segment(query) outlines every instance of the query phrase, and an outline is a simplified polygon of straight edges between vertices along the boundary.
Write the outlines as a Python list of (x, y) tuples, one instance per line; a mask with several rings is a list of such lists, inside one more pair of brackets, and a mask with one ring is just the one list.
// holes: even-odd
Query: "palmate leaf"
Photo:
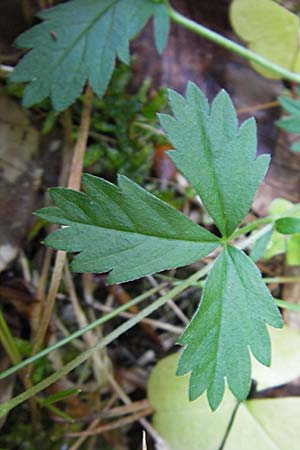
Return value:
[(151, 0), (74, 0), (41, 12), (38, 17), (45, 20), (40, 24), (35, 26), (21, 35), (16, 42), (18, 46), (32, 50), (24, 56), (13, 72), (10, 78), (11, 82), (29, 82), (25, 89), (23, 100), (24, 106), (29, 107), (41, 101), (49, 95), (52, 99), (53, 105), (56, 110), (63, 110), (75, 101), (82, 91), (87, 80), (95, 92), (100, 96), (104, 93), (110, 80), (115, 64), (116, 56), (125, 63), (129, 63), (129, 42), (144, 26), (153, 15), (154, 19), (155, 39), (157, 48), (161, 52), (166, 44), (169, 28), (169, 19), (165, 5)]
[(178, 374), (192, 372), (190, 384), (190, 398), (194, 399), (207, 389), (211, 409), (216, 409), (223, 397), (225, 380), (238, 399), (245, 399), (250, 388), (251, 372), (249, 349), (262, 364), (270, 364), (270, 344), (265, 322), (277, 328), (282, 324), (280, 314), (255, 265), (245, 254), (229, 245), (230, 236), (248, 211), (259, 183), (265, 172), (268, 164), (268, 157), (255, 158), (256, 138), (254, 121), (248, 121), (238, 130), (235, 110), (227, 94), (223, 91), (215, 98), (210, 111), (207, 101), (202, 92), (194, 84), (189, 84), (186, 99), (171, 90), (170, 98), (175, 117), (161, 116), (161, 121), (175, 149), (171, 155), (177, 166), (194, 186), (223, 235), (221, 240), (196, 224), (125, 177), (119, 177), (118, 187), (96, 177), (85, 175), (83, 184), (86, 194), (58, 187), (50, 192), (56, 207), (45, 208), (38, 213), (43, 219), (66, 226), (51, 234), (46, 240), (46, 244), (55, 248), (79, 253), (72, 262), (72, 269), (81, 272), (87, 271), (98, 272), (110, 271), (109, 283), (126, 281), (169, 268), (190, 264), (223, 244), (224, 248), (218, 257), (206, 282), (200, 307), (180, 340), (181, 344), (186, 346), (178, 367)]
[(214, 220), (223, 236), (229, 237), (242, 220), (249, 210), (256, 191), (267, 169), (269, 161), (269, 155), (263, 155), (256, 159), (256, 125), (254, 119), (247, 120), (239, 129), (235, 110), (229, 96), (224, 90), (219, 93), (213, 102), (210, 111), (207, 100), (201, 91), (193, 83), (189, 83), (185, 98), (173, 91), (169, 91), (169, 97), (174, 116), (160, 115), (161, 123), (176, 151), (169, 152), (170, 156), (179, 169), (194, 187), (200, 196), (207, 210)]
[(191, 371), (190, 387), (189, 391), (191, 400), (197, 399), (207, 388), (208, 398), (211, 407), (214, 411), (221, 401), (223, 396), (225, 387), (224, 378), (226, 377), (229, 388), (239, 400), (244, 400), (249, 392), (251, 380), (251, 368), (249, 348), (257, 360), (266, 365), (270, 365), (270, 339), (265, 322), (275, 327), (282, 327), (281, 317), (272, 297), (262, 280), (259, 271), (251, 260), (243, 252), (229, 245), (219, 256), (215, 262), (206, 282), (200, 306), (186, 330), (179, 340), (180, 344), (187, 345), (180, 359), (177, 374), (182, 375)]
[(175, 209), (155, 197), (124, 176), (119, 176), (118, 187), (102, 179), (89, 175), (84, 175), (83, 182), (85, 194), (68, 189), (56, 188), (51, 190), (51, 196), (56, 206), (42, 209), (37, 214), (45, 220), (67, 226), (51, 234), (45, 242), (48, 246), (67, 251), (80, 252), (74, 259), (72, 263), (72, 270), (79, 272), (104, 272), (111, 271), (108, 280), (110, 284), (122, 282), (134, 279), (163, 270), (190, 264), (214, 250), (219, 244), (218, 238), (203, 228), (194, 223)]

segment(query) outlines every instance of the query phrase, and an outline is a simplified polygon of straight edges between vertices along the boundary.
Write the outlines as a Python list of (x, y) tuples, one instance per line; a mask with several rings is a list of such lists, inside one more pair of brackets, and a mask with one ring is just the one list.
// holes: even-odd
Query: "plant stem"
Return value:
[(166, 295), (162, 296), (132, 318), (125, 322), (105, 337), (93, 347), (82, 353), (63, 367), (31, 388), (23, 392), (19, 395), (4, 403), (0, 407), (0, 417), (2, 417), (15, 407), (38, 393), (57, 381), (61, 378), (86, 361), (97, 351), (105, 347), (135, 325), (142, 319), (148, 316), (165, 304), (169, 300), (178, 295), (195, 282), (207, 274), (211, 267), (211, 263), (202, 269), (183, 281), (181, 285), (171, 289)]
[(275, 301), (277, 305), (281, 308), (283, 308), (296, 312), (300, 312), (300, 306), (299, 304), (295, 304), (284, 300), (275, 298)]
[(291, 283), (300, 283), (300, 277), (298, 276), (292, 277), (294, 276), (287, 277), (289, 276), (279, 276), (277, 277), (267, 277), (263, 278), (263, 281), (268, 284), (274, 283), (278, 284)]
[(255, 229), (260, 225), (265, 224), (269, 224), (273, 222), (274, 220), (274, 218), (270, 217), (266, 217), (257, 220), (248, 224), (243, 227), (242, 227), (232, 234), (233, 235), (229, 237), (229, 240), (233, 240)]
[(300, 75), (275, 64), (258, 54), (244, 47), (221, 35), (186, 17), (175, 10), (167, 3), (170, 18), (175, 22), (195, 33), (223, 47), (228, 50), (245, 58), (250, 61), (255, 63), (274, 73), (279, 75), (284, 79), (297, 83), (300, 83)]
[(83, 161), (89, 134), (90, 123), (92, 108), (93, 92), (89, 86), (87, 86), (84, 98), (83, 108), (79, 130), (78, 138), (74, 150), (74, 156), (73, 156), (68, 184), (68, 188), (78, 190), (80, 189), (83, 166)]
[(34, 355), (30, 357), (18, 364), (6, 370), (0, 374), (0, 380), (5, 378), (9, 376), (19, 370), (47, 355), (51, 352), (65, 345), (89, 331), (117, 316), (122, 312), (139, 303), (145, 300), (151, 296), (158, 292), (162, 285), (156, 287), (151, 289), (147, 292), (142, 294), (123, 305), (115, 309), (110, 313), (103, 316), (87, 326), (78, 330), (77, 331), (49, 347)]
[[(69, 178), (68, 187), (72, 189), (79, 190), (81, 182), (83, 164), (83, 160), (87, 142), (90, 125), (90, 121), (92, 106), (93, 93), (89, 86), (88, 86), (85, 93), (84, 102), (80, 125), (78, 138), (75, 145)], [(41, 323), (34, 340), (33, 351), (33, 355), (36, 354), (41, 347), (51, 318), (56, 297), (62, 276), (63, 269), (66, 257), (66, 252), (58, 251), (56, 256), (53, 273), (44, 311), (43, 312)]]
[(18, 364), (21, 360), (21, 358), (19, 352), (17, 348), (14, 340), (11, 334), (3, 315), (1, 308), (0, 309), (0, 341), (2, 345), (10, 359), (13, 364)]

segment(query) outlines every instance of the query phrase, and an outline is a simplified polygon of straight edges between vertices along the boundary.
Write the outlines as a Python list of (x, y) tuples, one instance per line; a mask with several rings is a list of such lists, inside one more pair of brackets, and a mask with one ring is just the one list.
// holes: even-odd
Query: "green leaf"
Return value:
[(132, 280), (159, 271), (190, 264), (213, 251), (219, 244), (219, 239), (203, 228), (193, 222), (172, 207), (161, 201), (125, 177), (119, 176), (118, 187), (102, 179), (89, 175), (83, 175), (83, 186), (86, 193), (77, 192), (69, 189), (57, 188), (51, 190), (51, 196), (56, 206), (40, 210), (37, 214), (47, 221), (67, 225), (53, 233), (45, 240), (46, 244), (57, 249), (74, 252), (81, 252), (74, 259), (71, 266), (75, 272), (104, 272), (112, 270), (108, 279), (110, 284)]
[[(270, 364), (270, 344), (265, 322), (279, 328), (282, 323), (279, 312), (256, 267), (246, 255), (194, 223), (177, 211), (150, 194), (125, 177), (119, 176), (117, 187), (104, 180), (85, 174), (83, 182), (85, 193), (59, 188), (51, 190), (51, 196), (56, 206), (42, 209), (38, 215), (47, 221), (64, 225), (62, 229), (54, 232), (46, 240), (46, 244), (57, 249), (79, 253), (72, 262), (72, 269), (79, 272), (110, 272), (109, 283), (128, 281), (152, 273), (189, 264), (210, 253), (222, 243), (225, 248), (218, 257), (206, 282), (200, 307), (180, 340), (186, 347), (180, 360), (178, 374), (192, 372), (190, 384), (190, 398), (194, 399), (207, 389), (210, 407), (215, 410), (223, 398), (225, 378), (234, 395), (240, 400), (246, 398), (250, 388), (250, 348), (255, 357), (264, 364)], [(175, 118), (161, 115), (161, 121), (175, 147), (171, 155), (177, 166), (194, 186), (223, 235), (230, 236), (248, 211), (257, 187), (267, 168), (269, 158), (264, 156), (256, 159), (256, 129), (254, 120), (247, 121), (238, 129), (236, 113), (228, 95), (223, 91), (216, 97), (210, 109), (201, 90), (191, 83), (188, 86), (186, 99), (175, 92), (170, 91), (170, 99)]]
[(299, 397), (288, 397), (285, 398), (250, 400), (240, 405), (237, 412), (234, 422), (225, 444), (224, 450), (234, 450), (238, 449), (249, 450), (286, 450), (299, 450), (300, 431), (298, 422), (300, 403)]
[(300, 346), (300, 335), (298, 331), (285, 325), (283, 329), (279, 330), (269, 327), (269, 331), (272, 345), (271, 366), (267, 367), (261, 364), (252, 357), (252, 377), (256, 382), (256, 390), (260, 391), (282, 385), (297, 379), (300, 375), (300, 354), (299, 350)]
[[(277, 4), (271, 0), (234, 0), (231, 4), (230, 15), (231, 23), (236, 33), (243, 39), (249, 43), (249, 48), (253, 51), (261, 55), (277, 65), (296, 72), (300, 72), (300, 55), (298, 43), (299, 27), (299, 20), (297, 16), (285, 8)], [(257, 71), (263, 75), (272, 78), (281, 78), (278, 74), (269, 71), (256, 64), (252, 64)]]
[(161, 54), (166, 46), (170, 29), (170, 18), (165, 4), (162, 3), (157, 6), (154, 17), (155, 44), (160, 54)]
[(170, 102), (175, 117), (160, 115), (161, 123), (176, 151), (168, 152), (178, 168), (194, 187), (201, 198), (207, 210), (215, 222), (223, 236), (230, 236), (242, 220), (250, 208), (255, 193), (268, 167), (269, 159), (268, 155), (263, 155), (256, 159), (256, 125), (253, 119), (247, 120), (239, 129), (235, 110), (229, 96), (225, 91), (221, 91), (214, 100), (209, 111), (209, 106), (204, 95), (198, 87), (190, 82), (188, 86), (185, 98), (173, 91), (169, 91)]
[(279, 218), (275, 223), (275, 227), (276, 229), (279, 233), (288, 235), (293, 234), (300, 233), (300, 218), (290, 217)]
[(291, 236), (290, 236), (287, 243), (287, 264), (293, 266), (299, 266), (300, 264), (300, 234), (295, 234)]
[(276, 125), (284, 130), (289, 133), (298, 134), (300, 133), (300, 116), (298, 117), (292, 116), (288, 116), (276, 121)]
[(195, 399), (207, 390), (208, 401), (214, 411), (221, 402), (224, 393), (226, 377), (229, 388), (239, 400), (243, 400), (247, 397), (251, 384), (251, 368), (249, 347), (255, 357), (264, 365), (270, 365), (270, 341), (265, 322), (277, 328), (282, 326), (282, 320), (280, 314), (270, 293), (261, 279), (261, 275), (254, 263), (244, 253), (233, 247), (229, 247), (220, 254), (207, 278), (200, 305), (191, 322), (178, 342), (186, 347), (180, 359), (177, 374), (182, 375), (191, 371), (189, 394), (191, 400)]
[(256, 262), (257, 261), (264, 256), (266, 250), (271, 239), (273, 232), (272, 228), (269, 231), (256, 240), (251, 250), (250, 255), (252, 260)]
[(156, 43), (159, 51), (162, 51), (166, 43), (168, 31), (168, 24), (166, 6), (150, 0), (75, 0), (40, 12), (39, 17), (44, 20), (41, 24), (35, 26), (21, 35), (16, 42), (19, 47), (32, 49), (19, 63), (9, 79), (13, 82), (29, 82), (25, 89), (23, 103), (27, 108), (49, 96), (52, 98), (53, 105), (56, 110), (62, 110), (68, 107), (80, 95), (85, 84), (88, 80), (94, 92), (100, 96), (105, 92), (115, 66), (115, 61), (117, 57), (125, 63), (129, 63), (129, 42), (144, 26), (151, 16), (154, 16)]
[[(155, 411), (153, 418), (153, 426), (166, 442), (165, 447), (174, 450), (215, 450), (219, 449), (230, 450), (298, 450), (300, 441), (299, 416), (300, 401), (299, 397), (268, 399), (248, 400), (238, 405), (228, 389), (226, 389), (223, 403), (214, 414), (210, 410), (204, 395), (190, 403), (187, 397), (188, 378), (174, 375), (179, 354), (174, 354), (161, 360), (152, 371), (148, 383), (148, 398)], [(284, 345), (280, 345), (281, 364), (288, 363), (287, 370), (291, 368), (299, 347), (299, 338), (293, 346), (296, 333), (288, 329), (283, 331), (283, 336)], [(261, 374), (266, 386), (272, 386), (272, 379), (275, 373), (269, 372), (271, 380), (266, 378), (268, 373)], [(295, 355), (287, 354), (292, 357), (291, 361), (284, 357), (284, 350), (291, 346)], [(280, 340), (281, 334), (274, 330), (278, 337), (274, 342), (274, 355), (280, 349), (276, 347)], [(281, 380), (275, 378), (275, 385)], [(264, 386), (259, 378), (259, 386)], [(285, 368), (276, 367), (282, 372)]]
[(294, 152), (298, 152), (296, 153), (300, 152), (300, 142), (299, 140), (295, 142), (290, 146), (290, 149)]
[[(294, 99), (288, 96), (280, 96), (278, 99), (280, 103), (284, 110), (288, 112), (291, 116), (285, 116), (281, 119), (276, 122), (277, 126), (282, 129), (289, 133), (298, 134), (300, 133), (300, 99)], [(298, 139), (290, 146), (290, 150), (294, 152), (300, 152), (300, 143)]]
[(299, 115), (300, 118), (300, 101), (299, 99), (295, 99), (285, 95), (283, 96), (279, 96), (278, 99), (279, 102), (283, 109), (284, 109), (288, 112), (293, 115)]
[(153, 418), (153, 423), (155, 430), (168, 442), (166, 448), (173, 450), (216, 450), (220, 448), (222, 442), (237, 402), (227, 389), (222, 405), (216, 412), (212, 413), (208, 404), (206, 397), (202, 396), (193, 402), (189, 401), (187, 393), (189, 381), (188, 376), (176, 377), (175, 374), (179, 354), (176, 353), (161, 360), (152, 371), (148, 381), (148, 398), (155, 411)]
[[(286, 259), (288, 265), (300, 265), (300, 244), (299, 233), (291, 236), (284, 236), (280, 233), (274, 229), (270, 242), (266, 250), (264, 257), (266, 260), (272, 257), (286, 252)], [(300, 219), (300, 209), (298, 204), (298, 206), (284, 199), (280, 199), (273, 200), (269, 211), (271, 216), (273, 216), (276, 221), (281, 218), (291, 217)]]

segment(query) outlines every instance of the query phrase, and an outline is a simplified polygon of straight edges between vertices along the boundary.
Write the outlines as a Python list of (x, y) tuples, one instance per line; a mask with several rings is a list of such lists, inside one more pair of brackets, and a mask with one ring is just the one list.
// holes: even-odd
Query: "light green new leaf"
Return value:
[(84, 175), (83, 180), (84, 193), (62, 188), (55, 188), (50, 191), (52, 199), (57, 206), (42, 209), (37, 214), (49, 222), (58, 223), (66, 226), (51, 234), (45, 241), (46, 245), (54, 248), (71, 252), (81, 252), (74, 259), (71, 266), (75, 272), (102, 272), (111, 271), (108, 280), (110, 284), (132, 280), (156, 272), (193, 263), (218, 247), (219, 239), (203, 228), (196, 224), (176, 210), (149, 193), (122, 175), (118, 180), (118, 187), (102, 179), (89, 175)]
[[(237, 34), (243, 39), (249, 43), (249, 48), (274, 63), (289, 70), (299, 72), (300, 68), (300, 54), (298, 42), (299, 34), (299, 18), (294, 14), (271, 0), (234, 0), (231, 4), (230, 17), (232, 26)], [(272, 78), (282, 78), (277, 74), (265, 69), (258, 65), (253, 64), (254, 68), (263, 75)]]
[(246, 121), (239, 129), (235, 110), (229, 96), (225, 91), (221, 91), (214, 100), (210, 109), (207, 101), (201, 90), (194, 83), (189, 83), (185, 98), (173, 91), (169, 92), (170, 102), (174, 116), (160, 115), (161, 123), (176, 151), (168, 152), (178, 168), (194, 187), (200, 196), (207, 210), (215, 222), (223, 236), (229, 237), (242, 220), (249, 210), (256, 191), (268, 167), (269, 159), (268, 155), (263, 155), (256, 159), (256, 125), (253, 119)]
[(24, 56), (13, 72), (10, 78), (11, 82), (29, 82), (25, 89), (23, 101), (26, 108), (41, 101), (49, 95), (52, 99), (53, 105), (56, 110), (62, 110), (71, 105), (81, 93), (87, 80), (95, 92), (100, 96), (104, 93), (110, 80), (115, 64), (116, 56), (125, 63), (129, 63), (129, 42), (144, 26), (150, 17), (154, 16), (155, 26), (155, 39), (158, 50), (162, 52), (167, 40), (169, 22), (165, 5), (149, 0), (74, 0), (41, 12), (38, 16), (45, 21), (20, 35), (16, 42), (18, 46), (32, 50)]
[(276, 219), (275, 226), (276, 229), (279, 233), (287, 235), (300, 233), (300, 218), (290, 217), (284, 217), (286, 218), (281, 218), (277, 220)]
[(225, 377), (231, 391), (240, 400), (244, 400), (248, 395), (251, 384), (251, 366), (249, 348), (257, 360), (266, 365), (270, 365), (270, 338), (266, 327), (266, 323), (276, 327), (282, 327), (282, 320), (280, 314), (270, 293), (261, 279), (261, 275), (251, 259), (237, 249), (230, 246), (218, 256), (206, 281), (200, 305), (191, 322), (178, 342), (186, 346), (180, 359), (177, 374), (182, 375), (191, 371), (189, 394), (191, 400), (197, 399), (206, 389), (210, 406), (214, 410), (218, 407), (223, 397), (225, 386)]
[[(264, 258), (268, 259), (272, 257), (286, 252), (286, 260), (288, 265), (300, 265), (300, 233), (290, 236), (285, 236), (274, 229), (271, 239), (265, 251)], [(300, 207), (284, 199), (277, 199), (272, 202), (269, 212), (272, 217), (276, 220), (289, 217), (300, 219)]]

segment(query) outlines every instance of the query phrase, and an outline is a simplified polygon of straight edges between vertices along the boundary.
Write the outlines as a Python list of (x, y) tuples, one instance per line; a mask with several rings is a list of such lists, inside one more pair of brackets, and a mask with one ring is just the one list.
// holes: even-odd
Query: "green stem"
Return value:
[(229, 240), (233, 240), (241, 236), (254, 230), (259, 226), (263, 224), (268, 224), (273, 222), (275, 220), (271, 217), (264, 217), (266, 218), (262, 218), (250, 223), (243, 227), (242, 227), (232, 234), (232, 236), (230, 236)]
[(13, 364), (16, 364), (20, 362), (21, 358), (21, 357), (17, 348), (13, 337), (11, 334), (3, 315), (1, 308), (0, 309), (0, 341), (10, 359)]
[(279, 276), (277, 277), (267, 277), (263, 278), (263, 281), (268, 284), (275, 283), (281, 284), (288, 283), (299, 283), (300, 281), (300, 277), (293, 277), (283, 276)]
[(276, 299), (274, 299), (276, 303), (279, 307), (283, 308), (296, 312), (300, 312), (300, 304), (294, 304), (290, 302), (275, 298)]
[(123, 305), (115, 309), (110, 313), (106, 314), (90, 324), (82, 328), (71, 334), (65, 338), (59, 341), (36, 354), (28, 358), (16, 365), (6, 370), (0, 374), (0, 380), (5, 378), (9, 376), (19, 370), (47, 355), (51, 352), (67, 344), (78, 337), (115, 317), (120, 313), (141, 302), (145, 300), (151, 296), (159, 291), (162, 287), (162, 285), (159, 285), (140, 295)]
[(203, 26), (192, 20), (187, 18), (175, 10), (169, 5), (167, 4), (170, 18), (175, 22), (197, 34), (223, 47), (228, 50), (245, 58), (279, 75), (284, 79), (297, 83), (300, 83), (300, 75), (283, 68), (273, 63), (262, 56), (250, 50), (215, 32)]
[(61, 378), (86, 361), (97, 351), (98, 351), (105, 347), (135, 325), (161, 307), (169, 300), (181, 293), (192, 284), (207, 274), (211, 267), (211, 263), (188, 278), (179, 286), (172, 289), (165, 295), (161, 297), (136, 315), (118, 327), (112, 332), (106, 336), (97, 344), (93, 347), (82, 353), (63, 367), (31, 388), (23, 392), (19, 395), (4, 403), (0, 407), (0, 417), (2, 417), (15, 407), (38, 393), (57, 381)]

